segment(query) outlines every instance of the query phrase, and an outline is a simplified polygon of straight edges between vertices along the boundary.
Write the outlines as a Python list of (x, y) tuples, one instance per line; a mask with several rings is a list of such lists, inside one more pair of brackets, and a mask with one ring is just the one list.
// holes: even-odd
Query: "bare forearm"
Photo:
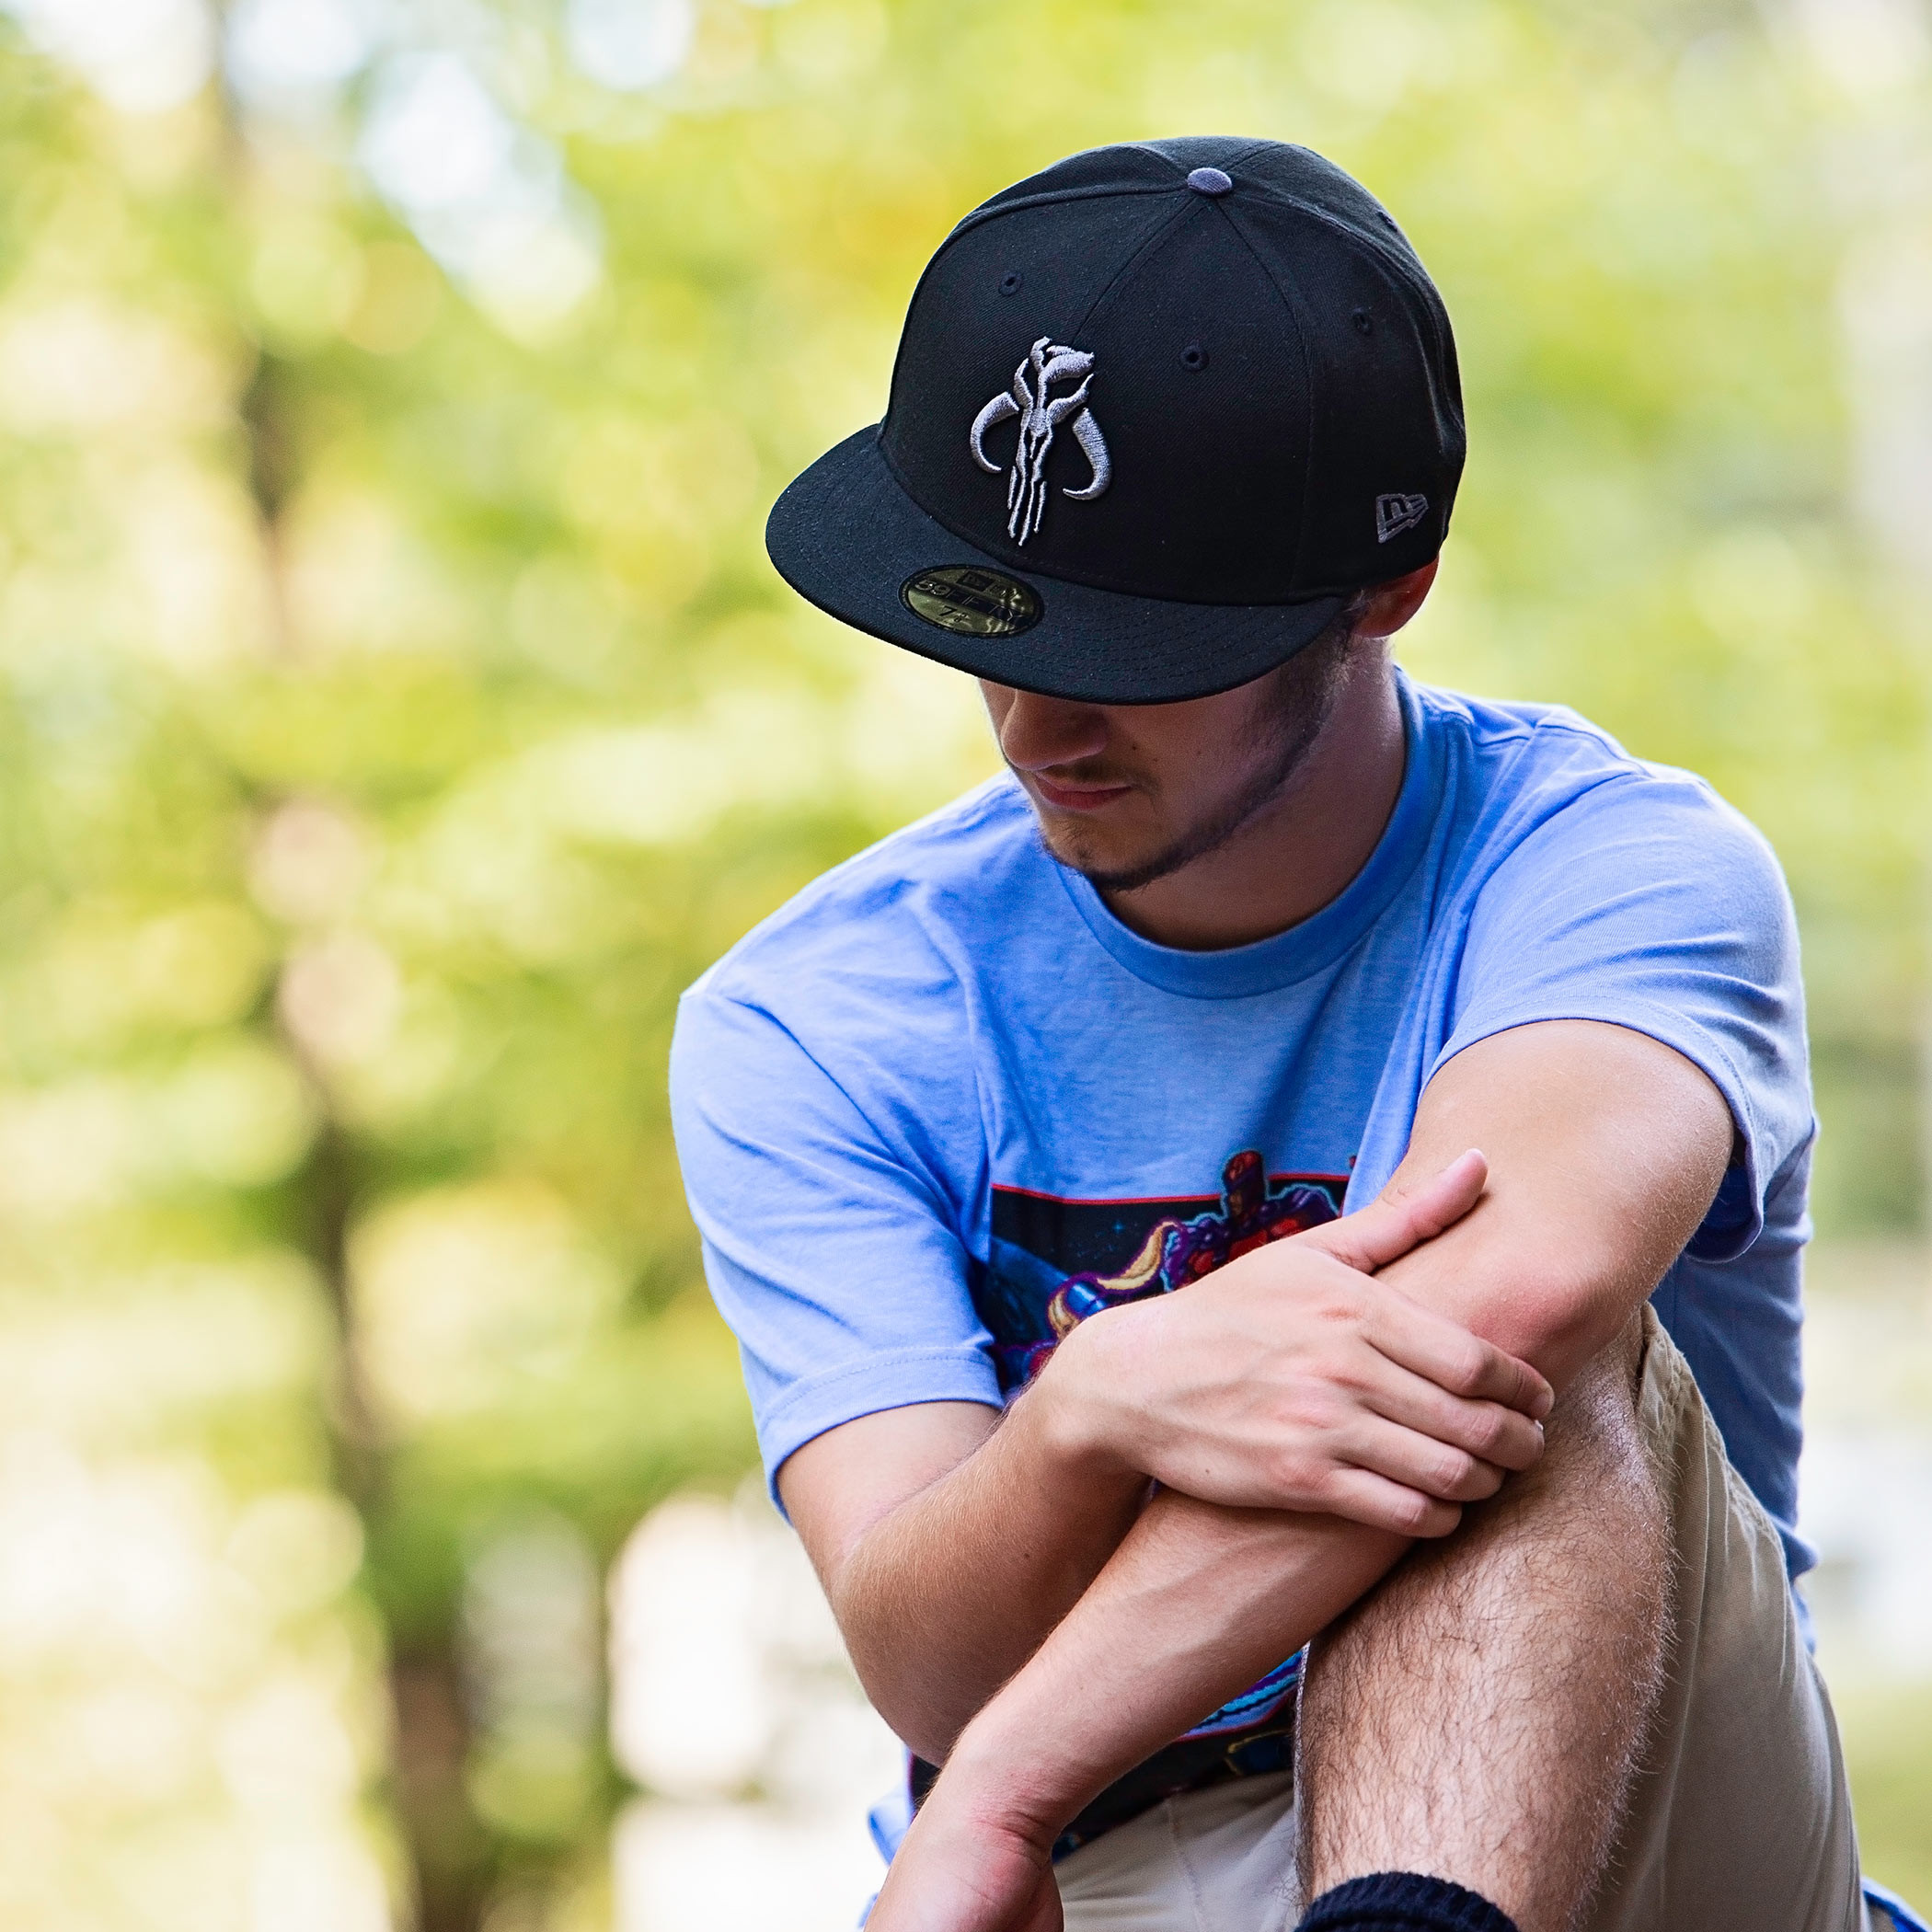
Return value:
[(1389, 1284), (1537, 1367), (1559, 1390), (1616, 1337), (1696, 1230), (1723, 1176), (1733, 1133), (1724, 1101), (1697, 1069), (1648, 1036), (1597, 1022), (1561, 1021), (1527, 1027), (1493, 1037), (1448, 1063), (1429, 1087), (1407, 1156), (1386, 1194), (1420, 1187), (1447, 1156), (1474, 1139), (1489, 1156), (1489, 1186), (1481, 1202), (1447, 1236), (1415, 1248), (1378, 1272)]
[(1167, 1490), (1153, 1500), (1087, 1593), (1030, 1659), (964, 1731), (942, 1780), (943, 1801), (1050, 1841), (1093, 1796), (1300, 1648), (1387, 1571), (1409, 1546), (1401, 1537), (1331, 1517), (1226, 1509)]
[(959, 1466), (880, 1519), (856, 1541), (827, 1586), (856, 1667), (872, 1701), (897, 1734), (924, 1757), (942, 1763), (961, 1730), (1081, 1597), (1132, 1527), (1146, 1496), (1146, 1480), (1131, 1471), (1103, 1466), (1058, 1439), (1037, 1388)]

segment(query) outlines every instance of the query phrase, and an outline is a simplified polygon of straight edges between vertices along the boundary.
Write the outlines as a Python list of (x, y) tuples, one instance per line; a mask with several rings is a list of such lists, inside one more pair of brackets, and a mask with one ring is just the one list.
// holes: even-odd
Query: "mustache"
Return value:
[(1143, 775), (1101, 757), (1046, 767), (1034, 776), (1043, 776), (1050, 783), (1083, 788), (1101, 788), (1121, 786), (1145, 789), (1146, 782)]

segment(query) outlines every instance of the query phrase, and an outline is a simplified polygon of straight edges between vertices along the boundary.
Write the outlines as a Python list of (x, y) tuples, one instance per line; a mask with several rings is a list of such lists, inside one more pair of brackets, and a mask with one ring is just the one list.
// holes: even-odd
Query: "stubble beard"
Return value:
[(1077, 828), (1066, 827), (1055, 838), (1043, 821), (1037, 821), (1042, 847), (1057, 864), (1079, 873), (1102, 892), (1132, 892), (1173, 874), (1224, 847), (1283, 795), (1326, 730), (1348, 675), (1354, 615), (1352, 606), (1340, 614), (1335, 623), (1271, 675), (1276, 680), (1234, 747), (1243, 753), (1262, 754), (1246, 782), (1213, 811), (1176, 834), (1167, 845), (1128, 866), (1108, 867), (1084, 857)]

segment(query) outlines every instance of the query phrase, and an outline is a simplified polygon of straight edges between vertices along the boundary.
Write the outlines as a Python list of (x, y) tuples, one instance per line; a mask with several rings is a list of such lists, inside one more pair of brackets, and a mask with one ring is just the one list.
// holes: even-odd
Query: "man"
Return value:
[(845, 622), (979, 676), (1009, 774), (834, 871), (750, 936), (687, 995), (673, 1061), (675, 1125), (714, 1294), (741, 1338), (765, 1455), (876, 1705), (913, 1750), (919, 1810), (872, 1914), (873, 1932), (1146, 1928), (1845, 1932), (1869, 1925), (1833, 1719), (1795, 1618), (1799, 1282), (1811, 1121), (1793, 923), (1770, 853), (1698, 780), (1640, 764), (1571, 714), (1419, 689), (1394, 670), (1387, 644), (1427, 596), (1464, 457), (1461, 405), (1447, 316), (1396, 223), (1350, 178), (1303, 149), (1201, 138), (1080, 154), (992, 200), (953, 231), (913, 297), (886, 420), (830, 452), (780, 499), (768, 544), (789, 582)]

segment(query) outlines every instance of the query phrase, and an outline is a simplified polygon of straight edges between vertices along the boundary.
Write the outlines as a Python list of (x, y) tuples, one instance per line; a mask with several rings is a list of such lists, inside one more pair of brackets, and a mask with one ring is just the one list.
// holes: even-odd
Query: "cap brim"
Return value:
[[(766, 524), (767, 552), (782, 577), (807, 600), (856, 628), (972, 674), (1028, 691), (1081, 702), (1130, 705), (1184, 701), (1231, 689), (1277, 667), (1318, 636), (1344, 604), (1340, 595), (1269, 605), (1204, 604), (1136, 596), (1020, 571), (958, 537), (912, 500), (884, 461), (875, 425), (845, 440), (807, 469), (780, 496)], [(1040, 603), (1040, 615), (1014, 636), (964, 635), (916, 615), (901, 593), (921, 572), (950, 567), (983, 569), (1023, 584)]]

